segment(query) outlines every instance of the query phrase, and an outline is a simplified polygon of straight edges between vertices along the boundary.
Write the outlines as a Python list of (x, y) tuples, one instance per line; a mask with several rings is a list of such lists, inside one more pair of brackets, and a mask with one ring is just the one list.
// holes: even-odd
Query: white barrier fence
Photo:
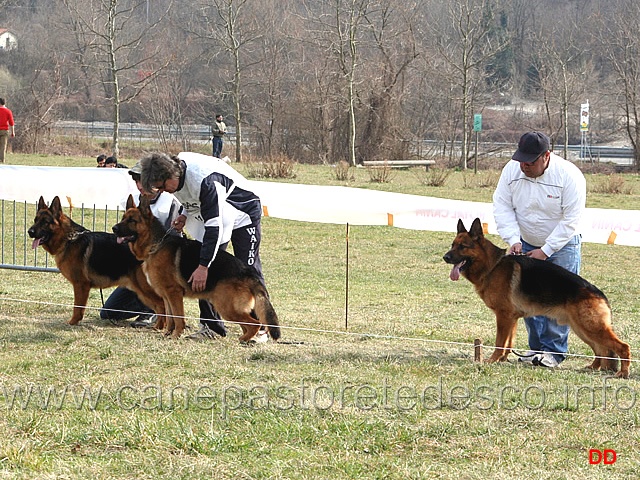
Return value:
[[(74, 220), (93, 230), (109, 230), (118, 221), (129, 194), (137, 193), (135, 185), (125, 169), (98, 169), (94, 167), (39, 167), (0, 165), (0, 199), (2, 203), (0, 237), (0, 267), (9, 268), (55, 270), (44, 255), (37, 258), (37, 252), (30, 252), (30, 242), (26, 232), (32, 222), (37, 202), (42, 195), (47, 203), (58, 195), (64, 206), (72, 209)], [(458, 219), (462, 219), (468, 225), (477, 217), (485, 224), (489, 233), (497, 233), (490, 203), (471, 202), (336, 186), (322, 186), (253, 181), (252, 188), (261, 198), (265, 215), (283, 219), (323, 223), (362, 225), (387, 225), (400, 228), (433, 231), (455, 232)], [(581, 229), (584, 242), (640, 246), (640, 210), (592, 209), (586, 210)]]

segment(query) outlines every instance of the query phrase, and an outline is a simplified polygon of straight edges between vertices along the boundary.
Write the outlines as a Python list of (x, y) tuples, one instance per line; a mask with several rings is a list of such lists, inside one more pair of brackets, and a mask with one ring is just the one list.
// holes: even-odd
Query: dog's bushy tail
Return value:
[(255, 304), (255, 312), (261, 323), (266, 322), (268, 329), (269, 336), (274, 340), (278, 340), (281, 336), (281, 330), (280, 330), (278, 317), (265, 289), (260, 283), (254, 288)]

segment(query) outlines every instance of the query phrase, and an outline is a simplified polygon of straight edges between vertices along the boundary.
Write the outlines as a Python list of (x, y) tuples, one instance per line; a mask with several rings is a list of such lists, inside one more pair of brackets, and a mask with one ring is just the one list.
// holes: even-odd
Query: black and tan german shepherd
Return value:
[(450, 249), (443, 257), (445, 262), (453, 265), (450, 278), (456, 281), (461, 274), (473, 284), (478, 294), (488, 307), (495, 312), (497, 325), (496, 347), (488, 362), (505, 361), (512, 348), (516, 334), (517, 320), (522, 317), (544, 315), (554, 319), (561, 324), (567, 324), (594, 352), (597, 357), (588, 368), (617, 371), (617, 356), (621, 359), (621, 366), (615, 377), (628, 378), (630, 365), (630, 347), (616, 336), (611, 327), (611, 308), (605, 295), (596, 287), (581, 277), (553, 263), (517, 255), (505, 255), (505, 250), (498, 247), (485, 238), (480, 220), (475, 218), (468, 233), (461, 219), (457, 225), (457, 234)]
[(242, 329), (241, 342), (250, 342), (257, 334), (261, 326), (265, 325), (271, 338), (275, 340), (281, 338), (277, 315), (256, 271), (228, 252), (220, 250), (209, 268), (206, 287), (203, 292), (194, 292), (187, 281), (199, 264), (201, 242), (173, 235), (168, 235), (160, 222), (152, 215), (147, 198), (141, 197), (140, 207), (136, 207), (130, 195), (122, 221), (113, 226), (113, 230), (120, 240), (127, 242), (136, 258), (143, 261), (143, 268), (151, 285), (164, 300), (167, 317), (165, 330), (174, 338), (179, 338), (185, 329), (183, 296), (209, 300), (224, 320), (238, 323)]
[(42, 196), (39, 200), (34, 223), (28, 230), (29, 236), (34, 239), (32, 245), (33, 249), (41, 246), (54, 257), (57, 267), (65, 278), (74, 286), (74, 301), (73, 314), (68, 324), (75, 325), (82, 320), (91, 288), (105, 288), (115, 286), (123, 286), (137, 293), (141, 301), (161, 315), (165, 312), (162, 300), (148, 284), (140, 263), (133, 255), (127, 246), (118, 244), (116, 235), (104, 232), (92, 232), (76, 223), (63, 212), (59, 198), (56, 196), (48, 208)]

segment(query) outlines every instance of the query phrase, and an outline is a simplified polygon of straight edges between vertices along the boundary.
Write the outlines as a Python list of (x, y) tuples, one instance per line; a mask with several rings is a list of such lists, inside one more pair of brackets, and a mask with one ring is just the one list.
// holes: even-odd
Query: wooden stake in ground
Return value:
[(478, 338), (477, 337), (474, 341), (474, 362), (481, 362), (483, 361), (482, 350), (482, 340)]

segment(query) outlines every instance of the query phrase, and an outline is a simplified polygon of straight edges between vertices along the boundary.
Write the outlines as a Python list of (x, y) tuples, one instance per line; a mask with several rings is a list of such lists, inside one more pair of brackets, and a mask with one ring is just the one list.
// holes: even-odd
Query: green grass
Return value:
[[(631, 380), (620, 381), (582, 370), (590, 359), (572, 356), (555, 371), (527, 367), (514, 362), (490, 366), (473, 363), (473, 340), (480, 337), (489, 346), (495, 339), (494, 319), (467, 281), (450, 282), (448, 266), (440, 259), (451, 243), (452, 234), (352, 225), (349, 238), (348, 330), (345, 326), (345, 227), (264, 218), (262, 256), (269, 292), (283, 324), (283, 343), (244, 347), (236, 341), (241, 329), (231, 325), (231, 336), (208, 344), (166, 340), (157, 333), (115, 326), (99, 319), (100, 292), (92, 292), (86, 317), (77, 328), (68, 326), (73, 297), (70, 285), (58, 274), (0, 270), (0, 478), (83, 478), (368, 479), (472, 479), (499, 478), (584, 479), (637, 478), (640, 450), (637, 441), (640, 406), (639, 366), (633, 363)], [(632, 247), (584, 244), (583, 275), (604, 290), (612, 303), (616, 333), (631, 345), (634, 357), (640, 357), (640, 293), (635, 271), (639, 251)], [(492, 188), (475, 187), (457, 171), (443, 188), (422, 186), (418, 171), (398, 171), (390, 184), (369, 184), (365, 169), (357, 169), (352, 186), (490, 201)], [(624, 177), (636, 190), (629, 195), (590, 194), (590, 207), (636, 208), (637, 177)], [(297, 167), (297, 182), (337, 184), (330, 167)], [(617, 450), (618, 458), (614, 466), (589, 465), (588, 454), (590, 448)], [(569, 350), (576, 355), (591, 355), (588, 347), (572, 335)], [(526, 350), (526, 333), (520, 324), (516, 347)], [(195, 316), (198, 308), (193, 300), (186, 300), (187, 314)]]

